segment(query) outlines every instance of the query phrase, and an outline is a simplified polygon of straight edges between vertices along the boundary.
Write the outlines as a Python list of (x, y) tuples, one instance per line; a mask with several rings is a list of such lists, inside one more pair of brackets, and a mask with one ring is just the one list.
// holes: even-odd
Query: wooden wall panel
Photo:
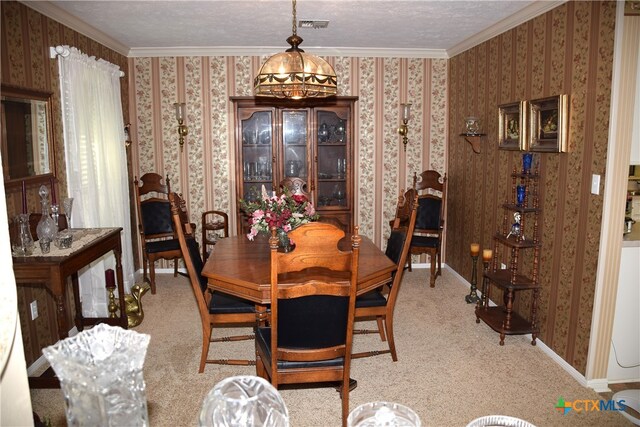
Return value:
[[(497, 149), (497, 106), (502, 103), (567, 93), (570, 97), (569, 153), (536, 153), (535, 158), (541, 170), (542, 242), (540, 280), (542, 286), (539, 303), (540, 339), (579, 371), (585, 373), (594, 296), (603, 198), (589, 194), (591, 174), (600, 174), (606, 180), (605, 166), (608, 143), (615, 8), (615, 2), (569, 2), (450, 59), (450, 94), (449, 183), (447, 263), (463, 276), (470, 278), (471, 265), (468, 247), (472, 241), (480, 241), (483, 247), (492, 247), (492, 236), (500, 225), (502, 216), (501, 204), (508, 198), (511, 182), (509, 175), (514, 166), (520, 167), (521, 153)], [(465, 115), (480, 114), (486, 134), (481, 153), (470, 156), (471, 148), (458, 137)], [(529, 313), (530, 297), (523, 295), (515, 308), (524, 315)], [(475, 100), (476, 91), (482, 99)]]

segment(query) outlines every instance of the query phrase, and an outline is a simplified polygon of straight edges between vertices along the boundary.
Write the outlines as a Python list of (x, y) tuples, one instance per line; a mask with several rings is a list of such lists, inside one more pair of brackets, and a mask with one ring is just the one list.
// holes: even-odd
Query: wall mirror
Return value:
[(5, 185), (10, 186), (18, 185), (23, 181), (35, 182), (55, 177), (55, 158), (52, 119), (51, 93), (2, 84), (1, 89), (1, 115), (2, 137), (1, 144), (2, 162)]

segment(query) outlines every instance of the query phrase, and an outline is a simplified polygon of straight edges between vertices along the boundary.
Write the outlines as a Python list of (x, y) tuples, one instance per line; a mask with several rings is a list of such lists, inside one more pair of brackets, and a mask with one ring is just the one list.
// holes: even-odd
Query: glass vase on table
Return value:
[(29, 217), (29, 213), (25, 213), (17, 215), (16, 220), (19, 228), (16, 242), (12, 244), (12, 251), (14, 256), (27, 256), (32, 254), (34, 246), (34, 241), (30, 231)]
[(283, 252), (287, 253), (291, 251), (292, 249), (292, 244), (287, 233), (282, 229), (277, 229), (276, 233), (278, 238), (279, 243), (279, 247), (282, 251)]
[(71, 229), (71, 223), (70, 223), (73, 204), (74, 199), (72, 197), (68, 197), (63, 200), (63, 204), (64, 212), (67, 222), (67, 229)]

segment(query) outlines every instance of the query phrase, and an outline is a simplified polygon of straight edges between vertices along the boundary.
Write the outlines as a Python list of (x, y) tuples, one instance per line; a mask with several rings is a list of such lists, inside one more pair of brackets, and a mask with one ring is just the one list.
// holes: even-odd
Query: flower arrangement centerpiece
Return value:
[(272, 227), (276, 227), (281, 246), (287, 251), (290, 247), (290, 242), (286, 233), (303, 224), (315, 221), (319, 218), (314, 206), (304, 194), (291, 194), (287, 188), (284, 193), (278, 196), (274, 191), (270, 197), (264, 186), (262, 186), (262, 195), (255, 200), (240, 200), (240, 207), (249, 217), (250, 232), (247, 235), (248, 240), (253, 240), (258, 233), (269, 234)]

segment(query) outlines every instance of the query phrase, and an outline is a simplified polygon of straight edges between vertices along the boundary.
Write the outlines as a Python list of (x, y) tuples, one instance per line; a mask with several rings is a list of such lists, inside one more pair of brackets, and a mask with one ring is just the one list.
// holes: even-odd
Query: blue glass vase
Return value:
[(519, 206), (523, 206), (524, 204), (526, 193), (526, 189), (525, 185), (517, 185), (516, 190), (516, 197), (517, 205)]
[(533, 153), (525, 153), (522, 155), (523, 163), (523, 174), (529, 174), (531, 169), (533, 157)]

